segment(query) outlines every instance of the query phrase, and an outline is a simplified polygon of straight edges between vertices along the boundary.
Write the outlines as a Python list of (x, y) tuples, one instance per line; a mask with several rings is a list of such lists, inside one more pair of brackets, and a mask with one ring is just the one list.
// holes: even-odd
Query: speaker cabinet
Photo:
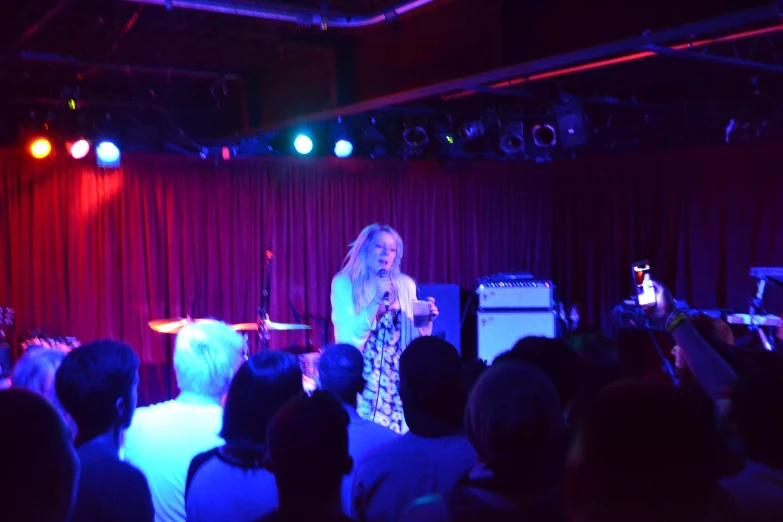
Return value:
[(498, 355), (512, 348), (517, 341), (525, 337), (532, 336), (554, 338), (562, 335), (562, 329), (554, 311), (478, 311), (477, 316), (477, 322), (478, 358), (491, 364)]
[(10, 376), (12, 370), (11, 355), (11, 350), (9, 345), (4, 342), (0, 342), (0, 377), (6, 377)]
[(461, 355), (461, 332), (460, 315), (461, 311), (460, 300), (460, 289), (458, 285), (442, 284), (422, 284), (418, 286), (418, 298), (423, 300), (429, 297), (434, 297), (439, 311), (439, 316), (433, 325), (433, 334), (443, 338), (456, 347)]

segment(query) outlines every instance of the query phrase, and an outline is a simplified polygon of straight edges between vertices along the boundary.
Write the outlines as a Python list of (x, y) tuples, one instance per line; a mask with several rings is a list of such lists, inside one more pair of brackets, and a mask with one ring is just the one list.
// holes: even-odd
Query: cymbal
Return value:
[(190, 322), (183, 318), (169, 318), (167, 319), (160, 319), (151, 321), (148, 323), (151, 329), (154, 331), (162, 333), (178, 333), (180, 329)]
[[(148, 324), (153, 331), (169, 334), (176, 334), (186, 325), (190, 323), (198, 323), (215, 322), (215, 319), (205, 319), (167, 318), (150, 321)], [(267, 330), (278, 331), (307, 330), (311, 329), (309, 325), (276, 323), (271, 321), (266, 321)], [(229, 326), (238, 331), (254, 331), (258, 329), (257, 323), (242, 323)]]
[[(313, 329), (309, 325), (277, 323), (269, 320), (266, 321), (267, 330), (278, 331), (307, 330)], [(231, 326), (236, 330), (241, 331), (253, 331), (258, 329), (257, 323), (240, 323)]]

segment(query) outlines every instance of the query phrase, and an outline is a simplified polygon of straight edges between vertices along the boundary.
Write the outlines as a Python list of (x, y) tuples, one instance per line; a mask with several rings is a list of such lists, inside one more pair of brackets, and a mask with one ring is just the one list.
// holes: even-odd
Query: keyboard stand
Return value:
[(748, 325), (750, 330), (758, 332), (760, 338), (765, 349), (769, 351), (774, 351), (774, 344), (770, 341), (770, 337), (774, 338), (774, 335), (768, 335), (773, 332), (764, 332), (764, 326), (758, 323), (763, 321), (755, 321), (753, 316), (762, 316), (762, 318), (769, 316), (764, 309), (763, 302), (764, 294), (767, 282), (783, 287), (783, 268), (779, 267), (755, 267), (750, 269), (750, 276), (755, 278), (757, 287), (755, 297), (750, 300), (750, 305), (749, 310), (750, 320)]

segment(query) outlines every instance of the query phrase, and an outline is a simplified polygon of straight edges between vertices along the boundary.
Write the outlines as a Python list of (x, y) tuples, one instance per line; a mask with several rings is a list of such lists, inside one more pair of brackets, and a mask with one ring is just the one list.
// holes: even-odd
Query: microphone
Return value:
[[(389, 271), (386, 269), (380, 269), (377, 275), (381, 278), (388, 278), (389, 276)], [(388, 309), (389, 306), (390, 294), (389, 292), (385, 292), (383, 298), (384, 303)]]

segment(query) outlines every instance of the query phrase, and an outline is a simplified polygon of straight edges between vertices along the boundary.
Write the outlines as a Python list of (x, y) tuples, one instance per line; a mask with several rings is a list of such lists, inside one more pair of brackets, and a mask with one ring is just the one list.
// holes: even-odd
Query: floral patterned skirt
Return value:
[(377, 328), (371, 334), (363, 349), (364, 367), (363, 376), (366, 382), (365, 390), (359, 395), (357, 411), (362, 418), (373, 421), (398, 433), (403, 433), (403, 415), (402, 404), (399, 394), (399, 365), (401, 352), (400, 343), (400, 310), (390, 310), (379, 319)]

